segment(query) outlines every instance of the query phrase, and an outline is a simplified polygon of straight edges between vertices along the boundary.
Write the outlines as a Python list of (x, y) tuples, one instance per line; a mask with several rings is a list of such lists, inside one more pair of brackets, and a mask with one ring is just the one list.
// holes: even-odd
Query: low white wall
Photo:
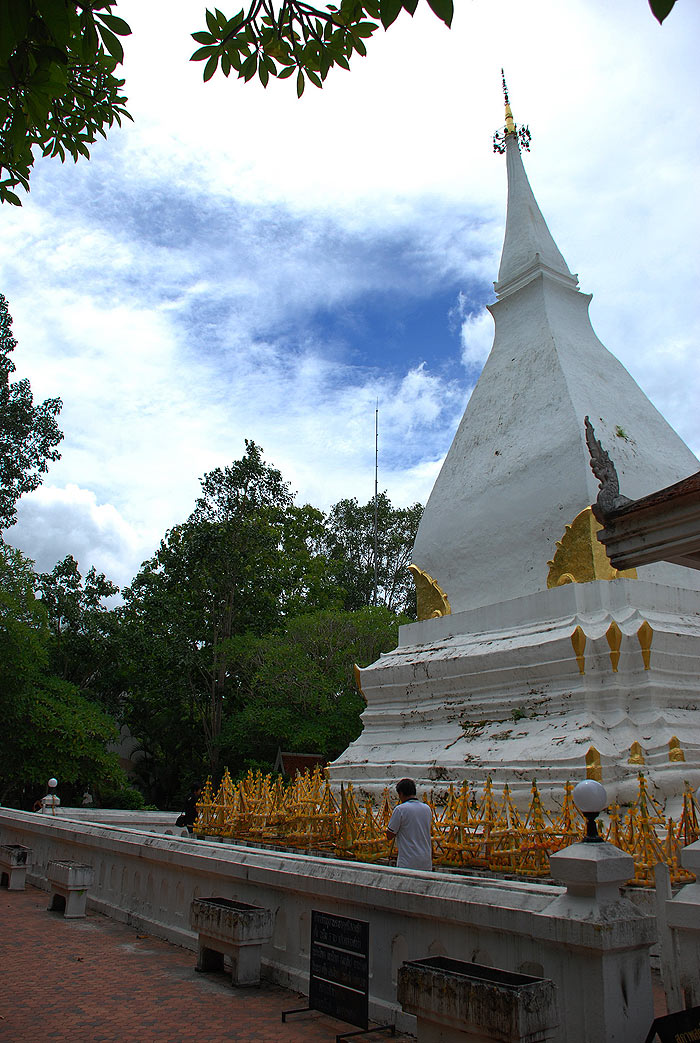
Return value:
[[(620, 900), (594, 915), (588, 905), (583, 918), (547, 912), (549, 905), (566, 892), (563, 887), (404, 870), (171, 837), (0, 808), (0, 843), (21, 843), (34, 851), (29, 880), (43, 887), (49, 859), (72, 859), (93, 865), (96, 879), (89, 898), (90, 907), (194, 950), (197, 940), (189, 928), (189, 905), (196, 896), (221, 896), (270, 908), (277, 914), (272, 942), (263, 950), (264, 974), (280, 983), (307, 993), (311, 909), (368, 920), (370, 924), (370, 1015), (381, 1022), (392, 1021), (403, 1031), (415, 1031), (415, 1020), (396, 1007), (396, 975), (402, 961), (440, 955), (551, 978), (557, 983), (561, 1021), (556, 1043), (637, 1043), (651, 1023), (651, 990), (648, 950), (654, 936), (654, 922)], [(608, 1008), (629, 1011), (629, 1032), (606, 1034), (605, 1019)]]
[(179, 836), (183, 834), (183, 828), (176, 826), (176, 820), (179, 816), (179, 812), (146, 811), (115, 809), (106, 809), (91, 807), (70, 807), (61, 805), (53, 811), (49, 808), (37, 813), (45, 816), (67, 820), (122, 827), (131, 830), (150, 832)]

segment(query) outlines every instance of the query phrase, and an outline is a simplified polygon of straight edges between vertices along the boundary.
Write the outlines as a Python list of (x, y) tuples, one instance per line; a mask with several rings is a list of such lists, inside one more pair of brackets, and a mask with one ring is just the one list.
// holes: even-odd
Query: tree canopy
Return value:
[(49, 463), (61, 458), (56, 447), (64, 437), (55, 420), (63, 406), (59, 398), (48, 399), (35, 406), (29, 380), (25, 378), (14, 383), (9, 380), (16, 368), (10, 356), (17, 344), (12, 334), (12, 321), (5, 297), (0, 293), (0, 531), (10, 526), (16, 521), (16, 504), (21, 495), (38, 488)]
[(46, 609), (36, 595), (32, 562), (0, 540), (0, 703), (2, 707), (2, 728), (0, 732), (0, 804), (12, 799), (29, 805), (46, 791), (42, 788), (51, 775), (57, 775), (63, 787), (91, 785), (111, 793), (113, 800), (120, 791), (128, 791), (127, 781), (115, 753), (108, 752), (108, 744), (118, 736), (115, 722), (93, 701), (83, 696), (76, 686), (52, 673), (49, 661), (50, 634)]
[(200, 493), (188, 518), (167, 531), (154, 555), (145, 562), (117, 605), (117, 587), (93, 567), (84, 574), (70, 553), (47, 573), (35, 575), (30, 560), (0, 541), (0, 698), (6, 726), (0, 740), (0, 799), (34, 800), (48, 775), (58, 775), (64, 794), (88, 784), (104, 802), (132, 805), (143, 797), (131, 791), (110, 747), (125, 724), (141, 752), (132, 769), (147, 800), (162, 807), (175, 806), (191, 782), (226, 765), (237, 775), (254, 766), (272, 769), (278, 748), (335, 758), (360, 733), (363, 700), (355, 685), (353, 664), (365, 666), (396, 645), (399, 625), (416, 615), (407, 567), (422, 507), (394, 508), (384, 492), (375, 504), (343, 499), (326, 514), (308, 504), (298, 505), (288, 483), (253, 440), (246, 440), (243, 457), (202, 476)]
[[(0, 202), (22, 205), (14, 189), (20, 186), (28, 192), (35, 147), (45, 156), (89, 158), (89, 146), (129, 115), (123, 81), (116, 73), (124, 57), (120, 38), (131, 34), (130, 26), (115, 13), (118, 0), (0, 0)], [(206, 27), (191, 34), (198, 45), (191, 60), (204, 62), (203, 79), (208, 81), (219, 69), (227, 78), (232, 71), (246, 82), (257, 76), (264, 87), (272, 77), (293, 78), (300, 97), (307, 81), (320, 88), (333, 66), (348, 69), (353, 54), (366, 55), (366, 41), (381, 27), (388, 29), (403, 10), (413, 16), (419, 0), (344, 0), (321, 8), (302, 0), (250, 0), (250, 4), (231, 16), (218, 9), (204, 11)], [(453, 17), (453, 0), (426, 0), (433, 12), (449, 27)], [(676, 0), (647, 0), (660, 24), (672, 10)]]

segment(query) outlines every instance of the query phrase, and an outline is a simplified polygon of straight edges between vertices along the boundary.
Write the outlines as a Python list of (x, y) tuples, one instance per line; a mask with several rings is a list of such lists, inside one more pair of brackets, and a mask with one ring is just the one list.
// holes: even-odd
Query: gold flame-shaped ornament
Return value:
[(418, 566), (411, 563), (408, 567), (412, 575), (416, 586), (418, 620), (422, 620), (440, 617), (451, 614), (451, 607), (446, 593), (430, 575)]
[(361, 675), (359, 666), (354, 663), (353, 670), (355, 683), (358, 690), (367, 705), (367, 698), (363, 690), (361, 682)]
[(679, 741), (678, 737), (674, 736), (669, 741), (668, 745), (669, 747), (669, 761), (674, 762), (685, 762), (685, 757)]
[(573, 582), (579, 583), (620, 578), (637, 579), (636, 569), (620, 570), (612, 568), (603, 545), (598, 541), (596, 534), (603, 528), (593, 515), (591, 507), (588, 506), (576, 516), (571, 524), (567, 524), (562, 539), (556, 542), (557, 550), (552, 560), (548, 561), (549, 571), (547, 578), (547, 587), (552, 588)]
[(610, 648), (610, 658), (613, 672), (617, 672), (619, 662), (622, 637), (622, 633), (617, 623), (613, 619), (606, 633), (606, 638)]
[(629, 764), (643, 765), (645, 762), (643, 751), (641, 745), (638, 741), (634, 741), (630, 748), (630, 755), (628, 759)]
[(581, 675), (585, 674), (585, 659), (584, 655), (586, 644), (586, 635), (579, 624), (571, 635), (571, 641)]
[(653, 630), (648, 621), (644, 621), (637, 631), (637, 637), (640, 645), (645, 671), (650, 670), (650, 656), (653, 637)]
[(602, 770), (600, 752), (592, 745), (586, 753), (586, 777), (602, 783)]

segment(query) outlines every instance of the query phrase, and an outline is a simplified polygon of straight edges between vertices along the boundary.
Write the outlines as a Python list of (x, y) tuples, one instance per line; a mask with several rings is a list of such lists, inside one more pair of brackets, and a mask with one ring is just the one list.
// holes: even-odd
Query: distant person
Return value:
[(93, 805), (94, 801), (93, 797), (88, 788), (83, 794), (82, 801), (82, 807), (90, 807)]
[(396, 864), (397, 868), (406, 868), (432, 871), (432, 841), (431, 836), (432, 812), (430, 807), (417, 799), (415, 782), (409, 778), (404, 778), (397, 784), (396, 789), (400, 802), (393, 811), (387, 826), (386, 836), (389, 841), (396, 839), (398, 854)]
[(176, 822), (177, 826), (186, 826), (188, 833), (193, 834), (193, 825), (197, 817), (197, 803), (200, 798), (202, 790), (201, 785), (197, 783), (192, 785), (189, 795), (186, 799), (183, 812)]

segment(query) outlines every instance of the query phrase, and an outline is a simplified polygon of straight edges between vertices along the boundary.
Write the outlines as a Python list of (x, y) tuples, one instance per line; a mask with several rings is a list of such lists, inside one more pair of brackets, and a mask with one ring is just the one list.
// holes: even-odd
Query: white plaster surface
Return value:
[[(415, 543), (413, 561), (438, 581), (456, 612), (545, 590), (549, 565), (567, 524), (597, 498), (598, 486), (590, 468), (584, 432), (584, 416), (589, 415), (598, 436), (616, 464), (623, 494), (633, 499), (670, 484), (698, 470), (698, 461), (621, 365), (596, 337), (587, 314), (590, 297), (575, 289), (575, 281), (553, 241), (531, 192), (514, 138), (508, 138), (509, 204), (497, 303), (490, 308), (495, 321), (494, 344), (427, 503)], [(640, 577), (693, 589), (700, 589), (700, 573), (662, 563), (640, 568)]]
[(556, 1043), (588, 1043), (592, 1040), (638, 1043), (651, 1023), (651, 986), (648, 951), (654, 937), (654, 921), (625, 903), (602, 904), (582, 920), (549, 911), (564, 891), (560, 886), (396, 869), (174, 838), (0, 809), (0, 843), (22, 843), (35, 851), (30, 881), (45, 887), (48, 861), (71, 859), (94, 867), (88, 906), (195, 950), (197, 939), (189, 927), (190, 905), (194, 897), (219, 896), (268, 908), (275, 914), (274, 935), (263, 948), (263, 975), (300, 991), (307, 990), (311, 911), (315, 909), (370, 921), (370, 1016), (411, 1032), (415, 1020), (397, 1010), (396, 975), (402, 961), (440, 955), (553, 979), (564, 1001)]

